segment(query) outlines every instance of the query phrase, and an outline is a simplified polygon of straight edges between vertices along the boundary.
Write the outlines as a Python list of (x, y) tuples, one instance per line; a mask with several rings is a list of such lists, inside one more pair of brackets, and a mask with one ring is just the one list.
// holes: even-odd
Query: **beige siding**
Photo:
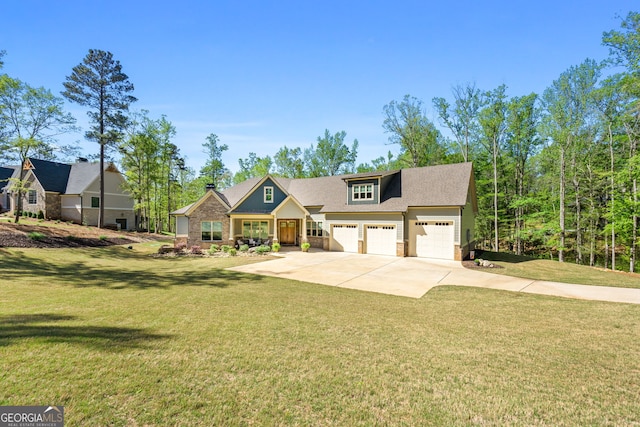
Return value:
[[(111, 208), (124, 210), (129, 209), (133, 209), (133, 200), (123, 189), (124, 180), (120, 174), (112, 172), (105, 172), (105, 201), (104, 205), (106, 210)], [(83, 208), (91, 208), (91, 197), (99, 197), (100, 193), (100, 182), (99, 177), (89, 184), (82, 194), (82, 202)], [(105, 212), (105, 218), (107, 216)]]
[(77, 195), (62, 195), (61, 198), (61, 217), (63, 220), (76, 222), (81, 224), (81, 197)]
[(437, 208), (410, 208), (406, 217), (408, 224), (412, 221), (453, 221), (454, 225), (454, 243), (458, 245), (460, 244), (460, 234), (461, 226), (460, 207), (439, 207)]
[(295, 202), (291, 200), (287, 200), (284, 205), (277, 210), (276, 214), (278, 218), (305, 218), (305, 214)]
[[(475, 216), (473, 212), (473, 208), (471, 202), (468, 202), (466, 206), (463, 209), (462, 213), (461, 238), (460, 245), (464, 246), (475, 241), (475, 234), (474, 230), (475, 224)], [(467, 239), (467, 230), (469, 230), (469, 235)]]
[(404, 239), (404, 223), (402, 214), (398, 213), (360, 213), (356, 214), (326, 214), (326, 221), (325, 230), (330, 230), (332, 224), (358, 224), (358, 237), (361, 242), (364, 238), (364, 225), (392, 225), (396, 226), (397, 233), (396, 240), (402, 242)]
[[(132, 229), (135, 225), (135, 215), (133, 207), (134, 203), (132, 198), (124, 191), (123, 187), (124, 179), (119, 173), (111, 172), (105, 172), (104, 217), (103, 223), (106, 225), (112, 225), (116, 223), (116, 219), (126, 219), (127, 224), (127, 228)], [(81, 196), (82, 223), (89, 225), (98, 225), (99, 208), (92, 208), (92, 197), (100, 197), (100, 179), (98, 177), (86, 187)]]

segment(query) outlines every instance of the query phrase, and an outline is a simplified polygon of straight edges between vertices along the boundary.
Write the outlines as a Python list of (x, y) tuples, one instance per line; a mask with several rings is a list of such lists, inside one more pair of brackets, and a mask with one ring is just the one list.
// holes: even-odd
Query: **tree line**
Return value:
[[(620, 28), (603, 33), (602, 43), (609, 48), (609, 57), (599, 62), (589, 58), (567, 69), (542, 92), (510, 97), (506, 84), (487, 91), (468, 83), (454, 87), (448, 97), (434, 97), (429, 104), (437, 122), (428, 119), (426, 103), (410, 94), (384, 105), (382, 127), (397, 150), (395, 156), (391, 151), (366, 163), (356, 164), (359, 142), (348, 143), (344, 129), (335, 133), (327, 129), (308, 147), (281, 147), (275, 154), (261, 157), (252, 152), (238, 161), (239, 169), (233, 174), (221, 160), (228, 147), (212, 132), (202, 144), (207, 163), (196, 173), (172, 141), (177, 130), (165, 116), (153, 119), (147, 111), (131, 113), (133, 85), (109, 52), (92, 50), (65, 80), (63, 97), (87, 108), (92, 125), (85, 138), (99, 143), (99, 159), (115, 158), (126, 176), (128, 189), (134, 197), (138, 229), (172, 232), (170, 212), (198, 199), (208, 182), (220, 189), (265, 174), (296, 178), (407, 168), (465, 161), (474, 163), (479, 209), (475, 232), (480, 248), (635, 271), (638, 241), (640, 159), (637, 146), (640, 133), (640, 14), (631, 11), (621, 22)], [(0, 155), (5, 162), (23, 162), (27, 157), (56, 158), (55, 135), (74, 129), (74, 118), (63, 111), (63, 100), (42, 88), (33, 88), (15, 78), (0, 75)], [(65, 147), (67, 154), (75, 147)]]

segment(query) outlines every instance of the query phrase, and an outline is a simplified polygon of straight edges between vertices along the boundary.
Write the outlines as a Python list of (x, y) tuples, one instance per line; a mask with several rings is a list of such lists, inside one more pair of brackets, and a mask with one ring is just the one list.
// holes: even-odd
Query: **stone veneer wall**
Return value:
[(322, 237), (319, 237), (307, 236), (306, 239), (311, 245), (311, 247), (315, 248), (324, 249), (325, 242), (326, 238)]
[(61, 196), (56, 193), (45, 193), (46, 201), (46, 210), (42, 210), (45, 215), (45, 218), (50, 219), (61, 219)]
[(465, 246), (461, 247), (457, 244), (455, 247), (454, 257), (456, 261), (461, 261), (466, 259), (469, 258), (470, 252), (471, 251), (475, 250), (475, 241), (471, 241), (468, 245), (463, 245)]
[[(36, 214), (41, 211), (42, 211), (46, 218), (57, 219), (60, 217), (52, 218), (48, 215), (47, 208), (47, 200), (48, 194), (46, 193), (40, 188), (33, 188), (25, 190), (22, 196), (22, 210)], [(28, 201), (29, 200), (28, 195), (30, 190), (35, 190), (37, 194), (36, 204), (29, 204)]]
[[(229, 243), (230, 219), (226, 214), (227, 210), (215, 197), (211, 196), (206, 199), (189, 217), (189, 226), (187, 242), (187, 247), (198, 246), (204, 249), (208, 249), (213, 244), (220, 245)], [(222, 241), (204, 242), (201, 239), (201, 221), (217, 221), (222, 222)]]

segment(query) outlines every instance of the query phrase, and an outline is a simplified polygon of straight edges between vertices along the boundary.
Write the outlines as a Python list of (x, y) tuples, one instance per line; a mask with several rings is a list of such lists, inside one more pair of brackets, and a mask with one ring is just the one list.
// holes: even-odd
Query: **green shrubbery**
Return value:
[(45, 238), (46, 237), (43, 233), (33, 231), (35, 232), (30, 232), (26, 235), (31, 239), (34, 240), (39, 241)]
[(267, 253), (271, 251), (271, 247), (270, 247), (267, 245), (262, 245), (255, 248), (255, 252), (259, 254), (263, 254)]

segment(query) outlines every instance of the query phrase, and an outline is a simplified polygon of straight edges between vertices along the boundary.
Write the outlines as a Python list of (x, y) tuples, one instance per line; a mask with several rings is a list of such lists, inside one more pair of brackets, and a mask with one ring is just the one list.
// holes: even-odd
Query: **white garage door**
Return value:
[(413, 229), (413, 234), (415, 238), (416, 257), (421, 257), (454, 260), (454, 227), (452, 222), (430, 221), (425, 222), (416, 222)]
[(358, 226), (348, 224), (342, 225), (336, 224), (331, 227), (331, 250), (334, 251), (353, 252), (358, 253)]
[(387, 255), (396, 256), (396, 226), (391, 226), (366, 225), (366, 248), (365, 252), (369, 254)]

